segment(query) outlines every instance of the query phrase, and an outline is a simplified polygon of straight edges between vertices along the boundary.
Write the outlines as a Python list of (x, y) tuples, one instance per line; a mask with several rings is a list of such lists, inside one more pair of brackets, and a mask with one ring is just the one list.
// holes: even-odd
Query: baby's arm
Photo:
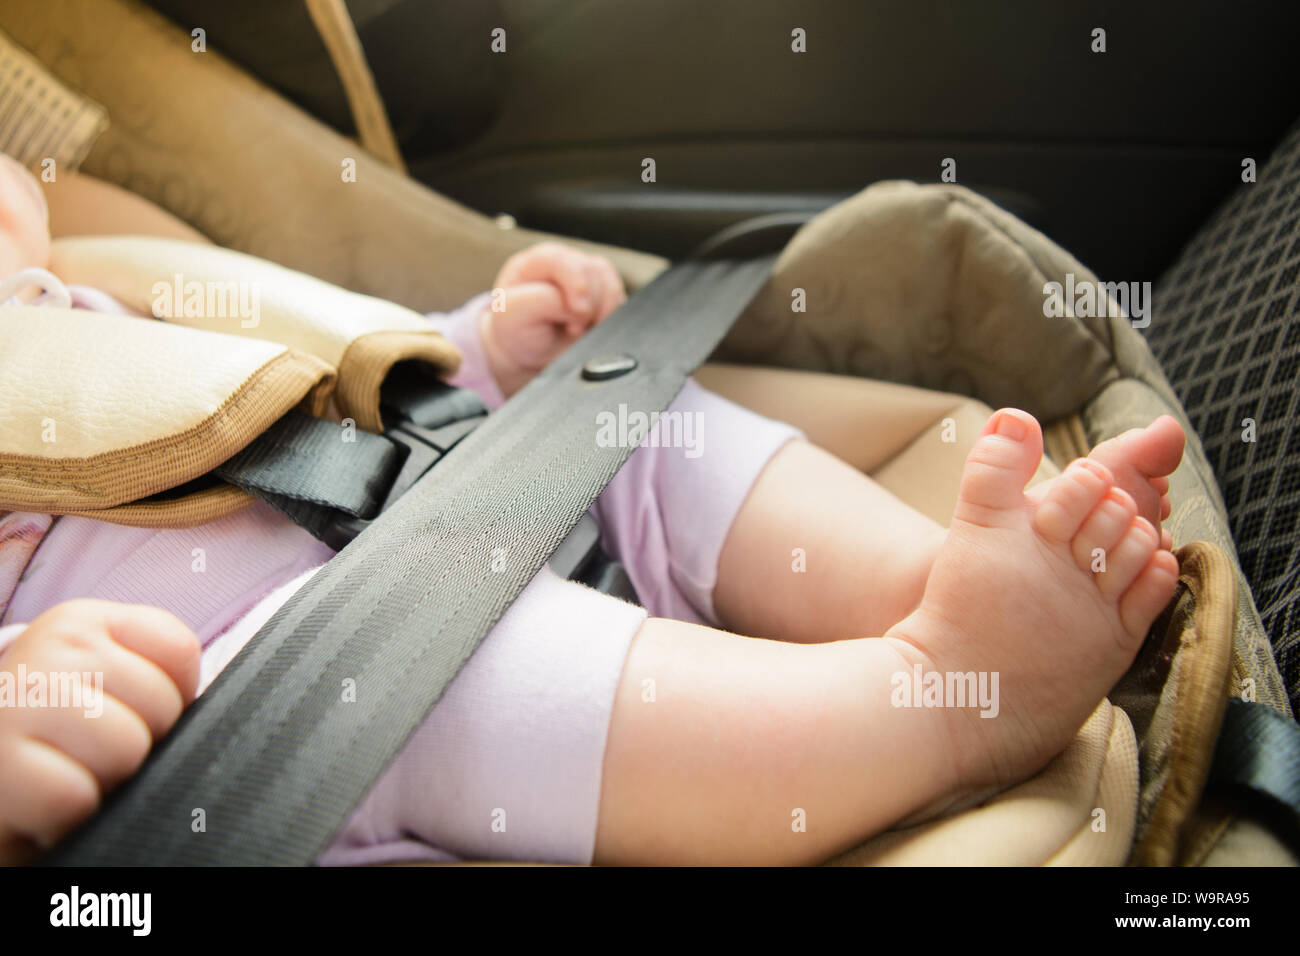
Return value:
[(193, 632), (175, 617), (158, 608), (85, 599), (61, 603), (37, 617), (0, 656), (0, 682), (13, 693), (0, 696), (0, 864), (28, 863), (96, 811), (104, 795), (132, 775), (143, 762), (154, 742), (166, 734), (195, 695), (201, 650)]
[[(626, 299), (622, 282), (611, 262), (557, 242), (544, 242), (514, 255), (504, 265), (495, 280), (489, 305), (476, 317), (476, 333), (488, 370), (505, 398), (511, 396), (593, 325), (600, 322)], [(48, 228), (37, 222), (31, 227), (43, 244), (37, 251), (8, 263), (0, 255), (0, 275), (27, 265), (47, 266), (49, 235), (134, 234), (207, 242), (204, 236), (174, 216), (142, 198), (106, 182), (74, 173), (62, 173), (56, 182), (39, 184), (48, 207)], [(0, 166), (0, 173), (12, 177), (13, 192), (20, 201), (36, 183), (25, 170), (11, 162)], [(32, 207), (27, 218), (39, 218), (41, 212)]]
[(49, 210), (49, 232), (54, 237), (77, 235), (114, 235), (121, 234), (146, 235), (208, 243), (206, 237), (175, 216), (145, 199), (110, 183), (82, 174), (61, 171), (54, 183), (41, 183)]
[(610, 261), (555, 242), (544, 242), (510, 257), (497, 275), (489, 305), (479, 316), (479, 334), (487, 364), (500, 389), (507, 398), (520, 389), (586, 331), (602, 320), (627, 299), (621, 279)]

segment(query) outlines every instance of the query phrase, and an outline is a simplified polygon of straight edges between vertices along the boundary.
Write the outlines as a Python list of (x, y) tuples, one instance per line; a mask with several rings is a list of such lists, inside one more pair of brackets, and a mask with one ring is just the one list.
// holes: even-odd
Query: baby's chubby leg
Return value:
[(879, 640), (805, 644), (747, 638), (707, 627), (653, 618), (641, 626), (630, 651), (616, 697), (605, 754), (594, 862), (609, 864), (799, 864), (819, 862), (925, 806), (957, 786), (947, 714), (939, 710), (905, 711), (890, 707), (889, 676), (910, 666), (893, 641)]
[(595, 505), (606, 549), (626, 565), (641, 599), (652, 615), (723, 626), (740, 633), (798, 641), (824, 641), (881, 632), (916, 607), (943, 530), (844, 462), (803, 440), (796, 429), (745, 409), (689, 381), (666, 414), (682, 427), (663, 436), (665, 447), (638, 447)]
[[(992, 418), (966, 463), (957, 509), (917, 610), (876, 640), (804, 645), (742, 638), (707, 628), (653, 619), (644, 622), (630, 650), (615, 702), (606, 748), (595, 860), (616, 863), (797, 863), (821, 860), (916, 812), (960, 803), (1030, 776), (1060, 751), (1130, 663), (1147, 629), (1174, 592), (1177, 562), (1106, 465), (1083, 459), (1029, 496), (1022, 491), (1042, 455), (1038, 423), (1022, 412), (1004, 410)], [(998, 700), (911, 707), (895, 693), (919, 666), (924, 673), (998, 675)], [(1109, 555), (1105, 573), (1091, 572), (1098, 547)]]
[[(737, 632), (804, 642), (834, 640), (862, 634), (880, 634), (916, 609), (947, 531), (833, 455), (803, 441), (790, 441), (776, 453), (759, 475), (731, 525), (720, 553), (713, 601), (719, 622)], [(1161, 521), (1170, 515), (1169, 476), (1181, 461), (1185, 435), (1174, 419), (1166, 414), (1142, 429), (1133, 429), (1096, 447), (1088, 458), (1107, 469), (1118, 495), (1161, 534)], [(1038, 485), (1030, 496), (1041, 497), (1051, 483)], [(1166, 530), (1159, 539), (1166, 550), (1172, 543)]]
[(882, 633), (918, 606), (930, 568), (944, 539), (945, 530), (865, 475), (821, 448), (800, 439), (782, 446), (760, 473), (730, 528), (720, 553), (713, 600), (719, 622), (733, 631), (799, 642), (820, 642)]
[[(916, 609), (947, 531), (838, 458), (802, 439), (795, 430), (736, 405), (690, 381), (668, 411), (687, 423), (688, 447), (639, 447), (596, 505), (607, 548), (627, 565), (642, 600), (653, 615), (720, 625), (738, 633), (799, 642), (821, 642), (883, 632)], [(1110, 469), (1116, 485), (1158, 531), (1169, 510), (1167, 477), (1181, 458), (1183, 434), (1172, 418), (1165, 416), (1144, 429), (1135, 429), (1099, 446), (1091, 456)]]

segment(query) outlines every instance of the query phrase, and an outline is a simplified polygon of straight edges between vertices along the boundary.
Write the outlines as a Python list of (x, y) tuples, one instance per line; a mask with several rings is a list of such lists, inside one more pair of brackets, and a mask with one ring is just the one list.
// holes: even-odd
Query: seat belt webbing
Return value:
[(384, 437), (359, 430), (347, 432), (336, 423), (292, 411), (276, 421), (254, 441), (212, 471), (218, 477), (264, 499), (319, 539), (341, 515), (366, 519), (376, 517), (401, 466), (405, 449)]
[(212, 474), (261, 498), (319, 539), (339, 550), (390, 503), (403, 493), (484, 417), (487, 410), (474, 393), (445, 384), (424, 369), (397, 367), (391, 370), (382, 392), (381, 405), (387, 430), (382, 436), (294, 411), (287, 413), (236, 454), (214, 469)]
[(586, 335), (466, 438), (295, 594), (247, 645), (158, 746), (139, 774), (109, 798), (101, 812), (48, 855), (45, 863), (70, 865), (305, 864), (313, 861), (439, 698), (482, 639), (608, 483), (641, 436), (614, 443), (598, 441), (598, 416), (625, 408), (650, 414), (666, 407), (731, 326), (769, 274), (773, 256), (749, 261), (686, 262), (662, 274)]
[(1275, 835), (1284, 840), (1296, 854), (1300, 854), (1300, 725), (1264, 704), (1230, 697), (1206, 785), (1208, 790), (1247, 798), (1267, 817)]

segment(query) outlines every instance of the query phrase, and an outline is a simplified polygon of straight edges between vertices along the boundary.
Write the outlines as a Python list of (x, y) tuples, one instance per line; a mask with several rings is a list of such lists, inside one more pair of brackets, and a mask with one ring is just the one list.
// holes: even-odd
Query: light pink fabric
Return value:
[(52, 519), (51, 515), (17, 512), (0, 512), (0, 622), (4, 621), (8, 608), (10, 598), (27, 571), (34, 553), (42, 541), (50, 526)]
[(565, 579), (543, 567), (506, 612), (393, 763), (386, 769), (320, 860), (325, 865), (353, 865), (395, 859), (465, 858), (589, 863), (593, 854), (603, 758), (613, 702), (630, 642), (646, 615), (645, 610)]
[[(398, 757), (379, 779), (319, 862), (334, 864), (463, 857), (589, 862), (592, 856), (606, 732), (624, 657), (646, 611), (557, 576), (547, 567), (529, 584)], [(54, 604), (78, 596), (163, 606), (191, 625), (203, 644), (203, 687), (333, 552), (268, 506), (262, 504), (201, 527), (177, 530), (134, 529), (73, 517), (58, 518), (37, 550), (2, 622), (28, 621)], [(796, 431), (735, 406), (690, 381), (667, 412), (693, 418), (695, 449), (642, 447), (635, 451), (593, 509), (607, 550), (623, 562), (650, 614), (710, 623), (717, 562), (726, 532), (764, 464)], [(447, 316), (430, 316), (466, 354), (454, 384), (475, 387), (491, 408), (503, 401), (486, 368), (475, 326), (485, 295)], [(0, 653), (21, 628), (0, 629)]]
[(494, 410), (504, 404), (505, 399), (489, 368), (479, 331), (479, 318), (490, 302), (491, 294), (485, 292), (473, 298), (453, 312), (444, 314), (435, 313), (428, 316), (439, 331), (460, 350), (463, 362), (450, 383), (474, 391), (490, 410)]

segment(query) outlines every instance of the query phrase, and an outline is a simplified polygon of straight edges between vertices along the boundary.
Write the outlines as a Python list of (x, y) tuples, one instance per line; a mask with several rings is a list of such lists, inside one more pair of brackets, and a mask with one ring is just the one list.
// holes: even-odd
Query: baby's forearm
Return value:
[(819, 862), (922, 810), (943, 804), (956, 790), (952, 712), (939, 708), (895, 706), (896, 673), (911, 677), (917, 658), (902, 644), (883, 638), (804, 646), (749, 638), (679, 622), (651, 619), (643, 625), (632, 646), (616, 699), (605, 757), (595, 859), (607, 863), (667, 863), (793, 864)]
[(207, 238), (177, 217), (137, 195), (107, 182), (87, 175), (63, 171), (59, 173), (55, 182), (42, 184), (49, 210), (49, 228), (52, 236), (81, 235), (118, 235), (123, 234), (146, 235), (207, 243)]

